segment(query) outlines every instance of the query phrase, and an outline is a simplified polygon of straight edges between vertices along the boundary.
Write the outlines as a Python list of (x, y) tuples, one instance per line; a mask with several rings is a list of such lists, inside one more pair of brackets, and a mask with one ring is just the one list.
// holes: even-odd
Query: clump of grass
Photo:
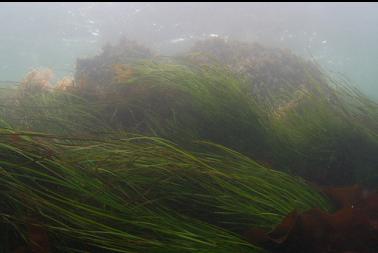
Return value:
[(6, 120), (7, 124), (13, 128), (18, 130), (37, 131), (48, 133), (71, 135), (86, 135), (90, 133), (108, 131), (111, 129), (109, 125), (96, 110), (96, 106), (90, 104), (88, 100), (71, 92), (51, 88), (42, 90), (36, 90), (29, 92), (22, 87), (6, 87), (0, 92), (5, 95), (0, 111), (1, 118)]
[[(2, 140), (1, 175), (1, 200), (10, 210), (2, 210), (1, 216), (4, 221), (13, 222), (22, 230), (22, 224), (30, 223), (30, 218), (49, 232), (54, 246), (65, 248), (88, 249), (115, 252), (223, 252), (261, 252), (261, 249), (247, 243), (240, 237), (239, 233), (250, 226), (257, 226), (271, 228), (280, 221), (282, 217), (295, 208), (303, 210), (316, 206), (326, 209), (330, 208), (327, 200), (300, 180), (278, 172), (266, 169), (247, 158), (235, 152), (213, 144), (207, 144), (217, 151), (212, 154), (206, 153), (194, 153), (183, 150), (172, 143), (158, 138), (138, 136), (116, 136), (101, 139), (75, 140), (55, 136), (56, 142), (41, 143), (40, 138), (50, 138), (54, 136), (37, 133), (23, 133), (3, 130), (0, 135)], [(15, 141), (12, 137), (16, 134), (21, 138)]]
[(265, 131), (263, 119), (257, 106), (243, 91), (244, 80), (238, 77), (222, 65), (198, 64), (186, 56), (172, 59), (161, 59), (139, 61), (132, 64), (122, 65), (116, 69), (113, 84), (103, 89), (105, 94), (93, 98), (107, 105), (103, 107), (103, 114), (108, 116), (108, 120), (117, 128), (152, 135), (164, 137), (186, 145), (193, 139), (205, 139), (244, 151), (249, 150), (249, 154), (257, 154), (264, 146)]
[(264, 127), (267, 133), (264, 138), (269, 143), (261, 156), (242, 149), (238, 150), (259, 158), (275, 168), (279, 168), (322, 184), (343, 185), (358, 183), (374, 186), (378, 181), (377, 158), (375, 154), (378, 150), (377, 103), (373, 101), (343, 80), (336, 78), (322, 69), (316, 62), (306, 61), (285, 50), (267, 48), (257, 44), (251, 44), (234, 41), (226, 41), (219, 39), (212, 39), (197, 43), (190, 52), (197, 54), (197, 62), (218, 62), (226, 65), (235, 73), (245, 77), (246, 83), (242, 89), (258, 106), (261, 112)]
[(378, 158), (374, 154), (378, 152), (378, 138), (376, 125), (377, 113), (377, 104), (360, 93), (344, 84), (332, 87), (331, 93), (320, 95), (303, 91), (303, 98), (297, 101), (295, 105), (278, 117), (272, 116), (272, 134), (276, 141), (275, 147), (279, 149), (275, 150), (275, 166), (285, 167), (294, 173), (322, 184), (343, 185), (358, 183), (373, 186), (378, 182), (377, 171)]

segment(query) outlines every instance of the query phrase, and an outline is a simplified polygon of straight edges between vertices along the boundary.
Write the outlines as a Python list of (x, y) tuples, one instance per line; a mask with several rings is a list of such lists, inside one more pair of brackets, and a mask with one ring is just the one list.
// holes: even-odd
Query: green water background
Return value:
[(0, 80), (20, 81), (27, 71), (40, 67), (51, 67), (56, 74), (54, 79), (73, 74), (77, 57), (95, 56), (106, 42), (115, 42), (122, 36), (139, 41), (154, 49), (161, 54), (172, 54), (186, 49), (197, 40), (212, 37), (220, 37), (259, 42), (269, 46), (289, 48), (295, 52), (308, 58), (312, 57), (327, 69), (345, 74), (351, 81), (370, 97), (378, 98), (378, 49), (378, 3), (89, 3), (0, 3)]

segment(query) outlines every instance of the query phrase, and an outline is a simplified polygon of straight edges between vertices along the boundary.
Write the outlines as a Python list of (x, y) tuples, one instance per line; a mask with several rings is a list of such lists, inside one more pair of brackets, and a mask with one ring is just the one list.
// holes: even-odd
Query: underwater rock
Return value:
[(220, 38), (213, 38), (197, 42), (190, 51), (194, 55), (203, 62), (210, 62), (214, 60), (227, 66), (236, 73), (247, 77), (249, 85), (248, 91), (258, 102), (270, 107), (272, 111), (281, 114), (283, 109), (296, 104), (296, 101), (301, 99), (303, 95), (301, 91), (309, 91), (317, 93), (321, 91), (327, 91), (323, 93), (327, 95), (330, 91), (327, 86), (327, 82), (324, 75), (314, 63), (303, 59), (286, 49), (272, 48), (265, 47), (257, 43), (249, 43), (237, 41), (227, 41)]
[(114, 81), (115, 71), (114, 67), (118, 65), (129, 64), (138, 60), (151, 58), (153, 54), (149, 49), (144, 47), (133, 41), (128, 40), (124, 38), (120, 40), (118, 44), (114, 45), (107, 45), (102, 48), (102, 53), (92, 58), (82, 59), (78, 59), (76, 65), (75, 78), (75, 86), (79, 89), (87, 91), (85, 92), (98, 90), (110, 86)]

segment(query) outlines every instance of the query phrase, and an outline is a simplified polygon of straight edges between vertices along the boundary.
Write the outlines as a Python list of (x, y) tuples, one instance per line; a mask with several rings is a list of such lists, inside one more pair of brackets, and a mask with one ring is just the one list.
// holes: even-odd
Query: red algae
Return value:
[(261, 246), (272, 252), (283, 253), (287, 252), (306, 253), (374, 253), (378, 252), (378, 192), (369, 192), (356, 185), (351, 187), (335, 188), (327, 188), (323, 190), (335, 203), (339, 208), (335, 213), (328, 213), (320, 209), (312, 209), (302, 213), (294, 211), (287, 215), (279, 225), (271, 232), (258, 229), (252, 229), (246, 232), (244, 236), (250, 242)]

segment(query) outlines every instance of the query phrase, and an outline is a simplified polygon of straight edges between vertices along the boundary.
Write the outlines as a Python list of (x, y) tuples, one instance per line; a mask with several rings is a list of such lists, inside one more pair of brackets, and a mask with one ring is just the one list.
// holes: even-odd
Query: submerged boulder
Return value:
[(247, 78), (248, 82), (248, 87), (247, 91), (260, 103), (271, 110), (283, 110), (288, 106), (293, 104), (302, 97), (303, 91), (315, 92), (318, 93), (322, 90), (329, 90), (326, 79), (324, 75), (315, 64), (297, 56), (289, 50), (277, 48), (271, 48), (265, 47), (257, 43), (250, 43), (235, 41), (228, 41), (218, 38), (215, 38), (197, 42), (190, 50), (190, 54), (201, 55), (201, 60), (215, 61), (227, 65), (232, 71)]
[(90, 92), (100, 91), (104, 89), (104, 87), (110, 86), (114, 80), (114, 76), (118, 66), (122, 64), (128, 64), (136, 61), (136, 60), (152, 58), (153, 54), (149, 49), (144, 47), (133, 41), (125, 39), (121, 39), (118, 44), (114, 45), (107, 44), (107, 45), (103, 47), (102, 51), (99, 55), (89, 58), (78, 59), (76, 64), (75, 79), (75, 84), (78, 89), (85, 91), (84, 94)]

